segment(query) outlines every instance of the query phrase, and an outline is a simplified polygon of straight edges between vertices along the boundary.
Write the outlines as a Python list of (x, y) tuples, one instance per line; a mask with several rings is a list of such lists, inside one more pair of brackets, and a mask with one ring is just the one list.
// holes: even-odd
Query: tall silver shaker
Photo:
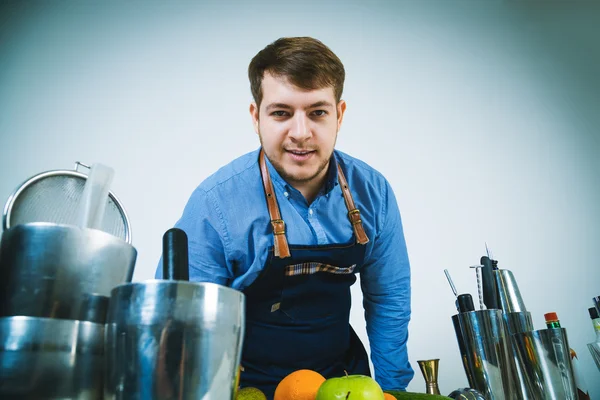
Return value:
[[(106, 326), (106, 357), (107, 375), (105, 379), (105, 399), (152, 400), (174, 399), (233, 400), (237, 390), (237, 381), (243, 341), (245, 318), (245, 298), (242, 292), (212, 283), (194, 283), (181, 280), (152, 280), (144, 282), (120, 285), (112, 290)], [(163, 243), (164, 276), (187, 278), (187, 238), (181, 230), (170, 230), (165, 235)]]

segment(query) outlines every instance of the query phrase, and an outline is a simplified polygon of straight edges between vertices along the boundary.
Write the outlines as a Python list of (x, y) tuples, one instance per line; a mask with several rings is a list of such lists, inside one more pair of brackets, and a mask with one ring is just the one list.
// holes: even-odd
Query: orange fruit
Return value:
[(276, 388), (273, 400), (315, 400), (317, 392), (322, 383), (326, 380), (322, 375), (315, 371), (304, 369), (295, 371), (286, 376), (278, 385)]
[(398, 400), (394, 396), (388, 393), (384, 393), (384, 400)]

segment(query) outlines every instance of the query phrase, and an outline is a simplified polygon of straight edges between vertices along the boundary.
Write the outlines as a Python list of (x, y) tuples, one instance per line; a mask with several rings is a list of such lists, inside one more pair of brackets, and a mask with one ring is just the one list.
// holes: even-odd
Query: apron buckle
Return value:
[(281, 219), (274, 219), (276, 220), (271, 220), (271, 222), (273, 229), (273, 234), (276, 235), (281, 235), (285, 234), (285, 224), (283, 220)]

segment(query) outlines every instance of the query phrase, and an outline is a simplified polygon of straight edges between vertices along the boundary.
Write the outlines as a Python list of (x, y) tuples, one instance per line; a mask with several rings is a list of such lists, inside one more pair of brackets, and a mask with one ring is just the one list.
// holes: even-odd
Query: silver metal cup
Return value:
[(464, 347), (466, 362), (469, 368), (464, 371), (471, 377), (470, 386), (479, 391), (489, 400), (507, 400), (518, 399), (518, 393), (515, 387), (513, 357), (502, 311), (494, 309), (459, 313), (457, 317)]
[(109, 297), (111, 289), (120, 284), (131, 281), (137, 253), (134, 247), (122, 240), (103, 231), (49, 223), (29, 223), (15, 226), (3, 232), (0, 251), (0, 317), (15, 316), (27, 316), (78, 320), (83, 315), (88, 315), (91, 306), (98, 310), (97, 315), (93, 317), (94, 322), (103, 322), (102, 307), (101, 296)]
[(144, 282), (120, 285), (112, 290), (106, 326), (106, 347), (107, 375), (105, 381), (105, 399), (126, 399), (130, 400), (173, 399), (232, 400), (235, 395), (243, 341), (245, 318), (245, 298), (242, 292), (216, 284), (175, 281), (152, 280)]
[(518, 333), (512, 336), (520, 363), (524, 374), (527, 392), (530, 398), (537, 400), (577, 400), (578, 398), (571, 362), (570, 353), (566, 331), (564, 328), (554, 328)]
[(104, 325), (90, 322), (29, 317), (0, 317), (0, 398), (5, 400), (16, 399), (23, 400), (56, 399), (100, 400), (103, 396), (103, 385)]

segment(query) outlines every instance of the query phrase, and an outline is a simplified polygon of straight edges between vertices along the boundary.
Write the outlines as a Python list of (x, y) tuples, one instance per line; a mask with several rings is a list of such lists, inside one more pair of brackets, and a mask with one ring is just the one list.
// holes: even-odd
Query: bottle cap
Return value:
[(557, 312), (550, 312), (545, 314), (544, 315), (545, 321), (547, 322), (551, 322), (558, 321), (558, 317), (556, 313)]
[(595, 319), (600, 318), (600, 316), (597, 309), (595, 307), (591, 307), (588, 309), (589, 313), (591, 319)]

